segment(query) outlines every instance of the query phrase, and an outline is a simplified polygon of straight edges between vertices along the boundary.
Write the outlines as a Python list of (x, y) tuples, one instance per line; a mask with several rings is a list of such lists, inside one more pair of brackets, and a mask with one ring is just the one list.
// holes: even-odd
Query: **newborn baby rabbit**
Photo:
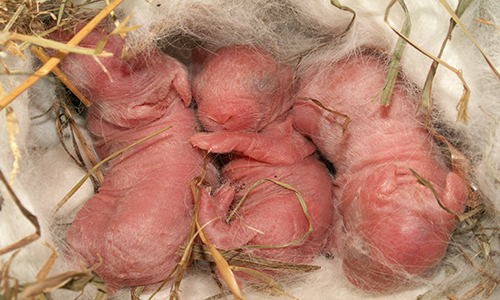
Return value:
[[(289, 111), (295, 101), (289, 90), (295, 73), (291, 67), (274, 59), (270, 54), (259, 48), (251, 46), (228, 46), (220, 49), (207, 60), (193, 80), (193, 96), (198, 105), (198, 116), (208, 133), (198, 133), (191, 138), (191, 142), (197, 147), (216, 153), (234, 153), (234, 158), (223, 166), (221, 173), (222, 184), (212, 196), (204, 189), (200, 202), (200, 224), (208, 224), (204, 230), (211, 242), (218, 248), (229, 249), (255, 245), (272, 246), (294, 243), (286, 247), (244, 249), (246, 253), (294, 263), (309, 263), (325, 246), (328, 229), (333, 220), (332, 205), (333, 184), (327, 167), (316, 158), (314, 145), (292, 128), (292, 121)], [(252, 189), (236, 212), (236, 217), (226, 222), (226, 217), (255, 183), (263, 179), (270, 179), (289, 184), (301, 194), (307, 206), (310, 222), (295, 193), (273, 182), (267, 181)], [(312, 222), (313, 231), (302, 240)]]
[[(121, 60), (120, 56), (124, 43), (122, 37), (114, 35), (110, 38), (104, 49), (114, 54), (113, 58), (100, 58), (110, 75), (105, 73), (99, 64), (90, 56), (71, 54), (61, 63), (61, 69), (93, 103), (88, 109), (87, 126), (93, 135), (94, 146), (100, 157), (104, 158), (161, 129), (171, 126), (168, 130), (129, 149), (108, 162), (104, 181), (97, 194), (84, 204), (67, 233), (68, 245), (90, 266), (96, 266), (102, 258), (102, 264), (94, 271), (102, 277), (111, 293), (122, 287), (146, 285), (160, 282), (166, 278), (180, 259), (175, 253), (188, 237), (194, 201), (189, 182), (203, 171), (203, 157), (201, 151), (193, 147), (188, 140), (196, 131), (196, 120), (194, 111), (189, 108), (191, 100), (190, 82), (186, 68), (174, 59), (152, 48), (139, 53), (128, 61)], [(94, 47), (106, 35), (94, 29), (80, 45)], [(216, 182), (215, 169), (209, 167), (207, 181)], [(61, 33), (60, 39), (69, 39)]]
[(335, 196), (338, 200), (343, 223), (334, 227), (341, 228), (331, 235), (331, 250), (342, 258), (344, 271), (352, 283), (364, 289), (382, 292), (388, 292), (411, 283), (415, 276), (423, 276), (429, 273), (445, 254), (450, 235), (456, 225), (455, 217), (441, 208), (431, 190), (419, 183), (409, 168), (430, 181), (444, 205), (457, 214), (463, 213), (467, 193), (466, 184), (456, 173), (450, 172), (431, 134), (423, 128), (423, 116), (416, 113), (417, 98), (406, 91), (403, 84), (397, 83), (389, 106), (382, 106), (378, 99), (373, 100), (382, 89), (387, 72), (386, 64), (374, 55), (366, 54), (347, 58), (337, 62), (315, 62), (311, 57), (308, 65), (300, 76), (299, 97), (309, 97), (320, 101), (324, 106), (347, 115), (352, 121), (347, 128), (346, 134), (342, 135), (343, 118), (330, 113), (308, 100), (297, 101), (293, 114), (295, 129), (310, 137), (327, 159), (334, 163), (337, 170)]

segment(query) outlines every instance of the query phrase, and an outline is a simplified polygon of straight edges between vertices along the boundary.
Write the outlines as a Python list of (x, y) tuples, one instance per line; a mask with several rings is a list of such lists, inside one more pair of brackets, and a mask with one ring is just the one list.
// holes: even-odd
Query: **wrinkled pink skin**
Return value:
[[(201, 152), (190, 144), (188, 140), (195, 132), (196, 122), (194, 111), (188, 107), (191, 101), (190, 85), (187, 70), (178, 62), (154, 49), (140, 53), (129, 61), (123, 61), (119, 59), (123, 43), (120, 37), (113, 36), (104, 49), (115, 54), (113, 58), (100, 58), (112, 77), (113, 83), (92, 57), (70, 54), (61, 64), (62, 69), (93, 103), (88, 109), (87, 126), (93, 135), (95, 147), (101, 159), (161, 129), (172, 126), (169, 130), (146, 141), (126, 151), (109, 161), (105, 179), (97, 194), (87, 202), (79, 212), (67, 234), (68, 245), (76, 251), (89, 266), (97, 265), (101, 256), (103, 264), (94, 271), (102, 277), (111, 293), (122, 287), (153, 284), (165, 279), (181, 258), (174, 254), (185, 241), (188, 234), (194, 202), (189, 182), (202, 172), (203, 160)], [(104, 35), (94, 30), (80, 45), (93, 47)], [(207, 180), (215, 182), (214, 169), (208, 169)]]
[(431, 181), (441, 200), (446, 206), (458, 214), (462, 213), (467, 192), (465, 182), (455, 173), (450, 172), (440, 156), (432, 136), (423, 128), (421, 116), (416, 116), (416, 100), (397, 85), (389, 107), (380, 106), (379, 98), (372, 101), (383, 86), (387, 70), (384, 64), (375, 57), (366, 55), (341, 61), (329, 66), (313, 65), (302, 74), (298, 96), (317, 99), (325, 106), (348, 115), (353, 120), (348, 126), (346, 134), (342, 136), (343, 118), (331, 114), (308, 101), (297, 101), (293, 114), (295, 128), (312, 139), (322, 152), (337, 168), (335, 199), (340, 199), (339, 208), (344, 224), (337, 223), (330, 239), (330, 250), (343, 258), (344, 271), (352, 283), (364, 289), (380, 292), (388, 292), (412, 283), (411, 276), (426, 276), (445, 254), (450, 235), (456, 224), (454, 217), (440, 207), (430, 190), (417, 182), (409, 167), (425, 178)]
[(253, 184), (262, 179), (268, 178), (289, 184), (300, 192), (307, 206), (314, 230), (302, 241), (291, 246), (271, 249), (245, 249), (247, 253), (279, 260), (297, 263), (309, 262), (320, 253), (326, 243), (327, 231), (332, 222), (332, 203), (333, 185), (327, 169), (314, 155), (315, 147), (292, 128), (292, 120), (288, 113), (294, 101), (289, 92), (290, 85), (293, 79), (293, 68), (277, 62), (267, 52), (246, 46), (233, 46), (220, 49), (206, 63), (200, 72), (193, 80), (193, 96), (198, 105), (198, 117), (210, 133), (198, 133), (191, 138), (192, 144), (215, 153), (235, 152), (237, 156), (223, 167), (221, 175), (223, 184), (212, 196), (205, 190), (201, 196), (199, 218), (202, 225), (211, 222), (204, 229), (211, 242), (218, 248), (229, 249), (253, 245), (279, 245), (297, 241), (303, 237), (309, 229), (309, 223), (295, 193), (269, 181), (258, 186), (249, 193), (233, 219), (226, 223), (226, 218)]

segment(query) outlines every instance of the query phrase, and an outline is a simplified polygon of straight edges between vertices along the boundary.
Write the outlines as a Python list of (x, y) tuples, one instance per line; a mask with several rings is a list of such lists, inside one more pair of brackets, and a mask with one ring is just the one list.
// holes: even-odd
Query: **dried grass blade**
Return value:
[(23, 215), (35, 228), (35, 233), (32, 234), (22, 239), (15, 243), (0, 250), (0, 255), (2, 255), (26, 245), (36, 240), (40, 237), (40, 226), (38, 221), (36, 217), (27, 210), (21, 203), (19, 199), (14, 192), (1, 171), (0, 172), (0, 181), (2, 181), (11, 197)]
[[(12, 86), (13, 84), (11, 77), (11, 72), (10, 72), (8, 67), (5, 63), (0, 56), (0, 62), (2, 66), (4, 69), (5, 74), (6, 74), (9, 76)], [(5, 91), (1, 84), (0, 85), (0, 94), (2, 98), (5, 97)]]
[(163, 281), (160, 285), (155, 291), (148, 299), (149, 300), (153, 299), (156, 295), (159, 292), (175, 273), (178, 269), (179, 268), (179, 264), (174, 267), (174, 268), (169, 274), (165, 280), (163, 280)]
[[(61, 4), (59, 10), (57, 20), (57, 26), (60, 26), (65, 7), (66, 7), (67, 0), (61, 0)], [(107, 3), (108, 5), (110, 4), (108, 3)]]
[[(53, 73), (64, 83), (66, 87), (71, 90), (76, 97), (87, 107), (91, 105), (92, 104), (69, 80), (62, 72), (57, 66), (52, 69)], [(32, 48), (31, 46), (31, 51), (44, 63), (46, 63), (49, 59), (49, 58), (43, 50), (42, 48), (38, 48), (34, 46)]]
[[(111, 13), (110, 11), (110, 15), (113, 20), (114, 23), (116, 27), (119, 27), (120, 25), (120, 23), (116, 16), (116, 15), (113, 10)], [(125, 37), (125, 33), (121, 33), (123, 34), (120, 34), (123, 39)], [(106, 5), (109, 5), (109, 0), (105, 0)]]
[[(246, 298), (242, 296), (241, 292), (239, 288), (238, 283), (233, 273), (230, 268), (228, 263), (220, 253), (213, 245), (205, 234), (202, 227), (199, 222), (197, 218), (195, 220), (199, 235), (203, 243), (208, 246), (211, 253), (213, 257), (215, 263), (224, 281), (225, 281), (234, 297), (238, 300), (246, 300)], [(208, 223), (204, 225), (205, 227)]]
[(306, 203), (301, 195), (296, 189), (289, 185), (275, 180), (269, 179), (262, 179), (252, 185), (239, 202), (234, 209), (229, 215), (226, 220), (226, 222), (229, 222), (233, 216), (242, 204), (250, 192), (259, 185), (267, 181), (269, 181), (273, 183), (281, 186), (294, 192), (298, 199), (305, 215), (309, 223), (309, 228), (307, 232), (300, 238), (294, 241), (285, 244), (275, 245), (249, 245), (238, 248), (238, 249), (245, 248), (278, 248), (290, 246), (299, 243), (305, 239), (313, 230), (312, 221), (310, 217)]
[(101, 68), (104, 73), (107, 74), (109, 79), (112, 84), (114, 81), (111, 75), (103, 63), (99, 60), (97, 56), (93, 56), (93, 57), (97, 63)]
[(24, 3), (20, 5), (12, 17), (6, 25), (3, 30), (5, 32), (9, 31), (17, 19), (21, 14), (26, 7), (26, 6)]
[(428, 128), (429, 132), (430, 132), (438, 139), (446, 145), (450, 151), (451, 155), (452, 171), (458, 174), (463, 180), (469, 181), (468, 175), (470, 172), (470, 160), (457, 149), (450, 143), (440, 134), (435, 131), (434, 128)]
[[(54, 278), (61, 276), (66, 276), (65, 274), (73, 275), (72, 278), (63, 286), (61, 288), (66, 290), (75, 291), (82, 291), (89, 283), (98, 289), (98, 293), (106, 294), (105, 295), (107, 299), (108, 292), (103, 280), (99, 277), (91, 274), (97, 268), (102, 265), (102, 258), (98, 255), (100, 262), (90, 268), (84, 270), (80, 272), (69, 272), (58, 275), (53, 277)], [(91, 276), (84, 275), (86, 274)]]
[(98, 292), (95, 298), (93, 299), (98, 300), (106, 300), (108, 298), (108, 294), (106, 293)]
[(292, 299), (298, 300), (298, 299), (286, 293), (280, 285), (274, 280), (270, 277), (263, 273), (249, 268), (237, 266), (231, 266), (231, 268), (235, 271), (241, 271), (260, 279), (264, 282), (269, 285), (269, 287), (273, 292), (277, 292)]
[(460, 222), (464, 220), (456, 213), (444, 205), (437, 194), (437, 193), (432, 184), (432, 183), (417, 173), (411, 168), (409, 168), (409, 169), (417, 179), (418, 183), (419, 183), (430, 189), (431, 191), (434, 195), (440, 207), (446, 211), (447, 212), (453, 215), (458, 222)]
[[(431, 106), (432, 101), (431, 93), (432, 95), (432, 83), (436, 74), (439, 64), (437, 61), (433, 61), (425, 82), (422, 91), (420, 98), (420, 103), (419, 103), (422, 107), (427, 108)], [(456, 22), (452, 19), (450, 19), (450, 23), (447, 35), (441, 46), (439, 53), (437, 57), (441, 58), (448, 41), (451, 40), (452, 32), (456, 26)], [(460, 0), (455, 12), (460, 18), (467, 9), (473, 0)]]
[(481, 282), (476, 286), (464, 294), (460, 300), (469, 300), (473, 298), (479, 294), (486, 288), (487, 282), (485, 281), (486, 282)]
[(340, 36), (341, 37), (345, 35), (351, 28), (355, 20), (356, 16), (356, 12), (352, 9), (349, 7), (341, 5), (339, 1), (337, 0), (332, 0), (330, 1), (332, 5), (340, 9), (341, 10), (347, 11), (353, 14), (353, 16), (350, 22), (344, 31)]
[(34, 233), (8, 246), (1, 249), (0, 250), (0, 256), (5, 254), (7, 253), (23, 247), (35, 241), (40, 238), (40, 234), (38, 233)]
[(140, 27), (141, 27), (141, 25), (137, 25), (130, 27), (125, 27), (128, 22), (133, 15), (133, 12), (132, 14), (128, 16), (120, 23), (117, 26), (114, 30), (105, 37), (102, 39), (97, 43), (95, 48), (97, 53), (99, 53), (103, 51), (104, 47), (109, 39), (112, 35), (124, 35), (129, 32), (133, 31)]
[(52, 253), (46, 262), (37, 275), (36, 280), (38, 281), (44, 281), (51, 270), (55, 262), (59, 255), (56, 249), (55, 249), (46, 242), (42, 243), (53, 251), (52, 252)]
[[(48, 74), (69, 52), (64, 51), (60, 51), (31, 76), (0, 101), (0, 110), (1, 110), (23, 92), (35, 83), (41, 78)], [(114, 0), (112, 3), (101, 11), (84, 27), (66, 44), (71, 45), (76, 45), (83, 40), (83, 38), (101, 22), (106, 16), (120, 4), (124, 0)]]
[[(71, 114), (64, 102), (60, 103), (56, 102), (54, 106), (57, 115), (56, 122), (56, 126), (57, 132), (61, 145), (68, 155), (75, 163), (79, 167), (86, 173), (89, 171), (80, 151), (80, 146), (81, 144), (93, 167), (97, 162), (85, 139), (82, 135)], [(74, 154), (70, 152), (66, 144), (64, 134), (63, 132), (65, 127), (69, 124), (71, 128), (71, 139), (73, 144)], [(96, 191), (100, 185), (99, 181), (102, 182), (103, 178), (101, 170), (97, 169), (95, 173), (98, 179), (92, 176), (90, 176), (92, 182)], [(63, 106), (64, 113), (60, 113), (61, 106)], [(80, 145), (77, 142), (77, 138), (80, 140)], [(62, 117), (66, 117), (63, 122)], [(79, 134), (81, 136), (74, 137)]]
[[(439, 63), (435, 61), (433, 61), (422, 90), (420, 97), (419, 103), (419, 107), (429, 108), (431, 107), (432, 99), (431, 95), (432, 91), (432, 83), (436, 74)], [(439, 52), (438, 57), (441, 57), (443, 51), (446, 43), (447, 39), (446, 39), (442, 46), (440, 53)], [(425, 127), (428, 127), (430, 116), (430, 110), (429, 113), (426, 119)]]
[[(88, 172), (78, 147), (74, 147), (75, 153), (74, 154), (68, 150), (65, 140), (64, 131), (68, 126), (72, 118), (72, 114), (67, 114), (66, 108), (64, 102), (58, 103), (60, 102), (54, 102), (54, 109), (57, 117), (55, 119), (55, 124), (57, 132), (61, 145), (67, 153), (80, 168), (86, 172)], [(73, 144), (75, 146), (76, 140), (73, 134), (72, 139)], [(63, 106), (63, 112), (61, 112), (61, 106)], [(45, 112), (48, 113), (49, 111)]]
[(205, 245), (206, 244), (209, 248), (211, 253), (214, 259), (214, 261), (221, 275), (228, 286), (235, 299), (240, 300), (246, 300), (246, 298), (242, 296), (241, 292), (239, 288), (238, 283), (228, 263), (220, 253), (211, 243), (208, 238), (204, 233), (202, 228), (201, 228), (199, 223), (196, 224), (199, 226), (199, 235)]
[(489, 298), (495, 289), (497, 285), (496, 281), (490, 280), (486, 281), (488, 282), (487, 286), (485, 288), (483, 295), (483, 299), (485, 299)]
[(130, 290), (131, 296), (131, 300), (140, 300), (140, 297), (144, 289), (144, 286), (142, 286), (136, 287), (138, 286), (131, 288), (131, 292)]
[(84, 281), (85, 283), (83, 286), (87, 284), (92, 279), (93, 275), (90, 274), (90, 270), (82, 272), (68, 272), (64, 273), (48, 278), (43, 281), (31, 283), (26, 286), (22, 292), (20, 296), (20, 300), (26, 299), (37, 295), (42, 293), (49, 292), (56, 289), (60, 288), (66, 285), (73, 280)]
[(461, 220), (465, 220), (469, 219), (474, 216), (485, 211), (486, 209), (486, 207), (483, 203), (472, 210), (465, 213), (460, 216)]
[(467, 255), (462, 248), (458, 247), (457, 247), (462, 253), (462, 255), (469, 264), (482, 274), (486, 276), (497, 284), (499, 284), (500, 283), (499, 278), (487, 272), (474, 264), (474, 263)]
[[(104, 282), (101, 277), (94, 276), (93, 277), (90, 282), (90, 284), (97, 288), (99, 293), (104, 294), (105, 297), (101, 297), (101, 298), (106, 299), (108, 296), (108, 292)], [(78, 281), (73, 281), (72, 280), (71, 285), (66, 285), (65, 288), (67, 289), (78, 290), (78, 291), (82, 290), (86, 283), (83, 283), (80, 279), (79, 281), (77, 280)]]
[(438, 62), (445, 67), (454, 72), (461, 81), (464, 88), (461, 98), (457, 106), (458, 113), (457, 117), (457, 121), (463, 122), (464, 124), (468, 124), (468, 119), (467, 108), (469, 103), (471, 91), (464, 78), (463, 77), (462, 71), (455, 68), (439, 58), (434, 56), (426, 51), (419, 47), (409, 39), (400, 32), (386, 20), (386, 22), (391, 29), (399, 36), (403, 39), (409, 44), (417, 50), (426, 56)]
[[(90, 147), (85, 138), (81, 132), (79, 127), (76, 123), (65, 103), (63, 105), (65, 111), (65, 115), (68, 116), (68, 119), (72, 132), (77, 138), (87, 157), (90, 163), (94, 166), (97, 164), (97, 160), (94, 155), (90, 148)], [(100, 169), (96, 169), (95, 174), (100, 184), (104, 181), (104, 176)], [(74, 139), (74, 148), (78, 153), (79, 146)], [(82, 163), (84, 163), (83, 161), (82, 159)]]
[(15, 257), (17, 256), (20, 251), (21, 250), (18, 250), (8, 259), (6, 263), (2, 266), (1, 273), (0, 284), (3, 280), (4, 299), (10, 299), (15, 295), (17, 295), (17, 284), (13, 291), (11, 290), (10, 285), (9, 278), (8, 274), (10, 266)]
[[(406, 45), (406, 40), (400, 37), (397, 42), (395, 48), (391, 61), (389, 68), (388, 73), (382, 92), (381, 100), (381, 104), (387, 107), (390, 103), (394, 88), (397, 77), (399, 72), (401, 61), (402, 56)], [(411, 29), (411, 21), (410, 17), (409, 12), (403, 0), (396, 0), (392, 0), (390, 4), (387, 6), (384, 17), (384, 21), (388, 23), (388, 17), (391, 7), (398, 1), (403, 10), (405, 14), (405, 18), (403, 26), (400, 33), (406, 37), (409, 37)]]
[(237, 282), (232, 271), (231, 270), (227, 262), (216, 248), (212, 245), (210, 245), (210, 250), (213, 256), (218, 269), (219, 269), (221, 275), (231, 291), (234, 297), (239, 300), (247, 300), (242, 295)]
[(54, 214), (58, 212), (61, 207), (68, 201), (91, 175), (93, 173), (102, 165), (111, 159), (125, 151), (145, 141), (150, 138), (162, 133), (167, 130), (173, 127), (169, 126), (154, 133), (128, 146), (127, 147), (116, 152), (107, 157), (93, 167), (71, 190), (57, 205), (55, 208)]
[(482, 227), (481, 225), (479, 233), (476, 234), (476, 240), (479, 245), (479, 246), (484, 257), (484, 260), (482, 265), (483, 269), (493, 269), (495, 268), (491, 268), (491, 257), (490, 255), (491, 251), (491, 247), (489, 238)]
[(352, 120), (346, 115), (328, 108), (325, 106), (318, 100), (312, 98), (304, 97), (300, 97), (292, 96), (295, 98), (299, 100), (306, 101), (310, 101), (317, 105), (321, 108), (329, 112), (339, 116), (345, 119), (344, 123), (343, 124), (343, 128), (342, 135), (344, 136), (347, 130), (347, 127), (348, 125)]
[[(220, 253), (227, 260), (229, 264), (232, 264), (245, 267), (270, 270), (284, 270), (292, 272), (301, 272), (305, 273), (319, 270), (321, 267), (312, 265), (300, 264), (295, 264), (271, 259), (242, 253), (232, 250), (225, 250)], [(202, 260), (210, 262), (215, 262), (208, 246), (194, 244), (193, 246), (191, 258), (195, 260)], [(185, 250), (184, 246), (180, 248), (176, 255), (182, 255)]]
[(459, 18), (463, 15), (470, 5), (474, 0), (459, 0), (459, 2), (455, 11), (455, 13)]
[(86, 48), (74, 45), (65, 44), (65, 43), (58, 42), (43, 38), (32, 36), (24, 35), (16, 33), (0, 33), (0, 41), (19, 40), (47, 48), (51, 48), (70, 53), (74, 53), (86, 55), (92, 55), (106, 57), (110, 57), (114, 54), (107, 52), (103, 51), (99, 51), (99, 52), (95, 49)]
[(474, 38), (469, 32), (458, 16), (453, 11), (448, 3), (444, 0), (439, 0), (439, 1), (448, 12), (456, 23), (476, 46), (481, 53), (488, 64), (497, 77), (500, 79), (500, 74), (494, 65)]
[(21, 51), (25, 51), (20, 49), (20, 46), (15, 43), (11, 41), (7, 41), (4, 45), (5, 47), (11, 54), (19, 56), (21, 59), (26, 60), (27, 58), (27, 56)]
[(10, 106), (7, 106), (6, 111), (6, 115), (7, 127), (9, 139), (9, 145), (11, 149), (14, 159), (12, 167), (11, 176), (9, 180), (9, 184), (12, 185), (16, 176), (17, 172), (19, 168), (19, 162), (21, 158), (21, 154), (18, 146), (16, 140), (16, 136), (19, 132), (18, 120), (17, 116), (14, 111)]
[(474, 21), (488, 25), (493, 26), (497, 29), (500, 30), (500, 26), (496, 24), (494, 24), (482, 18), (478, 18), (480, 19), (474, 19)]

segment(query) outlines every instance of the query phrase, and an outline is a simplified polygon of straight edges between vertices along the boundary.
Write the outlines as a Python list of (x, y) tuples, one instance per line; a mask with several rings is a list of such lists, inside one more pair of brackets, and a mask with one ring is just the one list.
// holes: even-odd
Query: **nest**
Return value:
[[(419, 297), (419, 299), (471, 299), (479, 295), (486, 299), (492, 295), (499, 280), (495, 259), (499, 252), (498, 228), (487, 224), (495, 223), (497, 217), (488, 204), (489, 200), (472, 184), (466, 210), (463, 215), (456, 215), (459, 225), (452, 238), (447, 257), (444, 261), (449, 279)], [(115, 24), (118, 29), (114, 34), (124, 35), (137, 28), (127, 26), (127, 18), (118, 19), (113, 12), (120, 0), (102, 9), (88, 9), (88, 2), (78, 6), (67, 1), (58, 6), (49, 1), (34, 2), (30, 1), (9, 1), (0, 3), (0, 21), (8, 33), (2, 42), (9, 54), (23, 56), (21, 52), (31, 44), (46, 45), (39, 39), (55, 28), (72, 30), (75, 24), (84, 21), (96, 20), (93, 26), (104, 20)], [(267, 269), (292, 270), (300, 272), (313, 272), (317, 267), (305, 265), (293, 265), (267, 260), (260, 261), (235, 253), (218, 251), (203, 234), (195, 215), (191, 227), (191, 237), (177, 253), (183, 258), (178, 267), (165, 282), (173, 278), (171, 299), (180, 298), (180, 284), (190, 260), (204, 260), (217, 265), (236, 299), (245, 299), (231, 274), (229, 264), (235, 263), (240, 264), (240, 269), (254, 267)], [(78, 272), (69, 272), (48, 276), (50, 269), (58, 258), (57, 250), (52, 248), (53, 254), (32, 281), (20, 283), (9, 275), (9, 267), (16, 263), (16, 253), (4, 262), (0, 279), (0, 298), (5, 299), (42, 299), (53, 290), (61, 289), (81, 292), (87, 284), (98, 288), (96, 299), (104, 299), (108, 295), (101, 279), (91, 273), (97, 266)], [(55, 209), (59, 209), (78, 189), (90, 177), (96, 190), (104, 177), (98, 168), (110, 158), (98, 163), (83, 135), (77, 125), (79, 117), (72, 103), (56, 104), (58, 118), (57, 125), (62, 143), (77, 165), (88, 173), (82, 180), (59, 204)], [(85, 106), (92, 105), (64, 76), (55, 66), (65, 55), (49, 58), (36, 48), (32, 48), (44, 65), (20, 86), (0, 101), (0, 110), (5, 109), (8, 116), (8, 125), (14, 154), (17, 119), (8, 105), (32, 84), (50, 72), (54, 72), (82, 102)], [(470, 89), (459, 71), (440, 59), (440, 55), (431, 56), (434, 61), (422, 93), (421, 106), (428, 108), (430, 121), (432, 104), (430, 89), (439, 64), (455, 72), (463, 83), (464, 91), (458, 102), (457, 122), (468, 123), (467, 108), (470, 95)], [(393, 28), (399, 39), (395, 52), (391, 54), (392, 62), (387, 81), (388, 85), (382, 96), (382, 103), (389, 104), (392, 87), (397, 76), (405, 47), (419, 47), (408, 38), (410, 26), (406, 19), (401, 29)], [(0, 255), (15, 252), (41, 237), (41, 230), (37, 218), (24, 207), (4, 174), (0, 173), (0, 178), (23, 215), (34, 227), (34, 233), (1, 250)], [(166, 43), (190, 47), (201, 42), (205, 33), (198, 28), (198, 33), (193, 28), (193, 35), (180, 38), (174, 29), (175, 21), (169, 21), (150, 28), (153, 38), (143, 40), (145, 44), (155, 42), (159, 37), (168, 35), (174, 38)], [(448, 153), (454, 168), (466, 176), (476, 167), (444, 137), (434, 131), (437, 138), (441, 140), (443, 151)], [(272, 279), (263, 274), (258, 274), (265, 284), (257, 288), (267, 293), (287, 295), (286, 291)], [(461, 1), (459, 7), (451, 17), (449, 36), (457, 26), (463, 26), (458, 18), (467, 10), (466, 1)], [(465, 278), (457, 278), (456, 260), (471, 269), (471, 275)], [(57, 43), (47, 45), (65, 53), (81, 50), (74, 47), (79, 42), (72, 40), (70, 48), (63, 48)], [(203, 177), (192, 181), (192, 189), (196, 199), (197, 190), (203, 186)], [(63, 139), (65, 128), (71, 128), (72, 145), (66, 145)], [(355, 16), (355, 10), (339, 4), (334, 4), (338, 9)], [(131, 290), (131, 299), (139, 299), (142, 289), (137, 287)], [(432, 185), (424, 178), (414, 173), (420, 183), (432, 189)], [(351, 30), (352, 22), (334, 37), (339, 38)], [(205, 245), (193, 245), (192, 241), (199, 233)], [(127, 55), (133, 55), (134, 51), (139, 51), (145, 46), (138, 44)], [(102, 49), (92, 49), (92, 55), (103, 55)], [(347, 119), (343, 130), (348, 130), (348, 116), (340, 115)], [(18, 171), (14, 166), (11, 183)], [(328, 42), (328, 35), (323, 35), (320, 40)], [(5, 66), (5, 73), (10, 76), (10, 70)], [(446, 48), (447, 41), (443, 40), (442, 49)], [(462, 290), (464, 286), (470, 286), (467, 291)], [(212, 7), (200, 8), (210, 11)], [(386, 17), (391, 12), (388, 7)], [(85, 36), (85, 28), (80, 39)], [(119, 155), (124, 149), (112, 156)], [(221, 291), (224, 296), (228, 291)], [(400, 1), (404, 10), (404, 2)]]

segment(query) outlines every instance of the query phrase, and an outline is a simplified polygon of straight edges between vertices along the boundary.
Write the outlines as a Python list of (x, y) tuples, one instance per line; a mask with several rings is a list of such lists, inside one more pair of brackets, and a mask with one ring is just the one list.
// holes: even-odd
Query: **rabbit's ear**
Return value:
[[(183, 70), (182, 72), (177, 72), (172, 82), (173, 86), (173, 87), (178, 94), (181, 99), (186, 107), (189, 107), (191, 103), (192, 99), (191, 88), (189, 76), (187, 72)], [(179, 67), (184, 67), (179, 64)]]

